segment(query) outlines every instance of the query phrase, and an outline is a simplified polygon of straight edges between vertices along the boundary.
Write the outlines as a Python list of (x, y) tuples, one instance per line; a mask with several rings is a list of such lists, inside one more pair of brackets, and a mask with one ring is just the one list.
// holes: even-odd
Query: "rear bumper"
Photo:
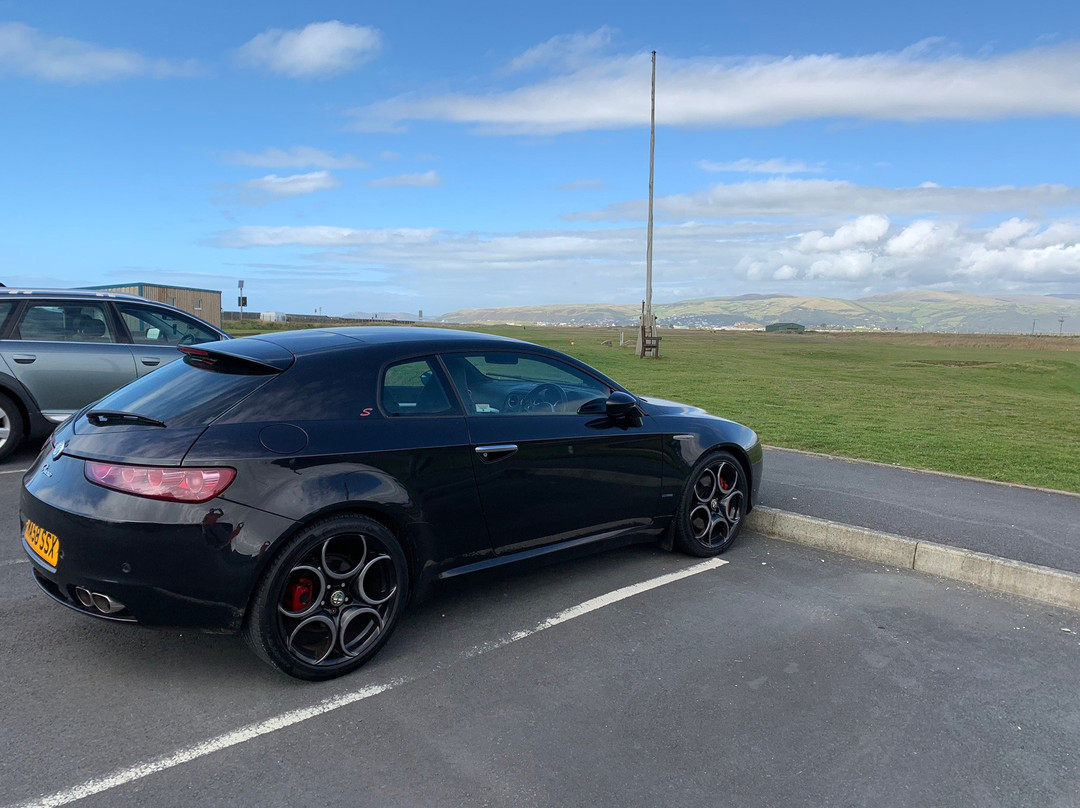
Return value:
[[(23, 539), (23, 546), (32, 563), (35, 580), (45, 593), (65, 606), (98, 618), (154, 626), (186, 627), (212, 631), (236, 632), (242, 625), (246, 607), (268, 551), (276, 539), (293, 527), (292, 521), (218, 498), (202, 504), (186, 504), (146, 499), (104, 489), (85, 480), (82, 460), (68, 457), (52, 460), (44, 453), (26, 475), (20, 503), (20, 528), (25, 529), (27, 519), (59, 538), (60, 551), (54, 567), (36, 554)], [(124, 609), (108, 615), (79, 601), (77, 588), (107, 596), (124, 605)]]

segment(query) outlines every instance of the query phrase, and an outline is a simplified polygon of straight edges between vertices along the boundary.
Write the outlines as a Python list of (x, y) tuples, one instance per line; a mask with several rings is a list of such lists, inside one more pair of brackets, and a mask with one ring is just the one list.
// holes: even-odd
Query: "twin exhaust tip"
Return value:
[(75, 587), (75, 593), (80, 603), (85, 607), (89, 609), (94, 609), (103, 614), (109, 615), (122, 611), (126, 608), (122, 603), (106, 595), (98, 593), (92, 592), (83, 587)]

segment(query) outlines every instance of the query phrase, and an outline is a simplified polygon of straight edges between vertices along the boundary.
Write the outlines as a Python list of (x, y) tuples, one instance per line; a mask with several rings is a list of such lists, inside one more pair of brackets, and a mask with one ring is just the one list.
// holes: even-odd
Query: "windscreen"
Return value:
[(199, 426), (208, 424), (275, 376), (276, 372), (244, 362), (222, 362), (215, 365), (209, 365), (191, 357), (183, 357), (123, 387), (102, 399), (91, 409), (131, 413), (162, 421), (169, 428)]

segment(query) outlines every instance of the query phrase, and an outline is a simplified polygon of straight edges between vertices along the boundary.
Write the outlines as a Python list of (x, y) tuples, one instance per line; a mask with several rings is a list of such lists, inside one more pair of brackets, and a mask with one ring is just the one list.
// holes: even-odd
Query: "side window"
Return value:
[(135, 304), (119, 303), (117, 306), (132, 337), (133, 342), (137, 344), (164, 345), (188, 345), (219, 340), (219, 336), (198, 322), (169, 312)]
[(459, 410), (429, 359), (418, 359), (404, 362), (389, 366), (383, 376), (380, 395), (382, 408), (390, 417), (405, 416), (459, 414)]
[(512, 414), (516, 415), (553, 414), (576, 414), (585, 403), (606, 398), (612, 393), (610, 387), (580, 370), (558, 360), (543, 356), (505, 352), (486, 354), (445, 355), (444, 359), (454, 383), (465, 402), (469, 414)]
[(0, 334), (3, 333), (8, 317), (13, 310), (15, 305), (15, 301), (0, 301)]
[(109, 343), (116, 341), (103, 306), (99, 304), (57, 302), (53, 303), (35, 303), (26, 307), (17, 326), (17, 337), (26, 340)]

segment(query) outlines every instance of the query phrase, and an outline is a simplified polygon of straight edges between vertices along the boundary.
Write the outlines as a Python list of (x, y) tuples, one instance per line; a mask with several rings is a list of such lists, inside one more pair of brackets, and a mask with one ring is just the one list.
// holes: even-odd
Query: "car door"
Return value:
[(222, 337), (197, 319), (164, 309), (138, 303), (116, 302), (116, 308), (133, 341), (130, 348), (133, 355), (137, 373), (140, 377), (163, 365), (180, 358), (179, 345), (189, 345), (218, 340)]
[(8, 368), (34, 398), (43, 415), (52, 422), (59, 422), (86, 404), (96, 400), (134, 379), (136, 375), (134, 361), (128, 346), (117, 342), (115, 329), (104, 303), (93, 301), (36, 299), (24, 302), (7, 340), (0, 340), (0, 354)]
[(603, 403), (612, 391), (611, 387), (577, 367), (550, 356), (520, 350), (482, 353), (443, 354), (443, 361), (465, 407), (473, 455), (473, 465), (480, 498), (495, 552), (505, 554), (557, 543), (645, 531), (655, 525), (661, 486), (661, 439), (649, 417), (610, 419), (603, 414)]

